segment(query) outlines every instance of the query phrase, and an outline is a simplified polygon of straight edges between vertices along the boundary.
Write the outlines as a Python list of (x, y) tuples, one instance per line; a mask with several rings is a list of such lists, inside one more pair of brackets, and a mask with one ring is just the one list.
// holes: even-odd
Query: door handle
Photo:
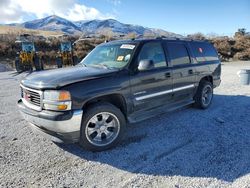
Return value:
[(193, 74), (193, 70), (191, 69), (189, 70), (188, 71), (189, 74)]
[(165, 73), (165, 77), (168, 78), (172, 77), (171, 76), (171, 74), (169, 73)]

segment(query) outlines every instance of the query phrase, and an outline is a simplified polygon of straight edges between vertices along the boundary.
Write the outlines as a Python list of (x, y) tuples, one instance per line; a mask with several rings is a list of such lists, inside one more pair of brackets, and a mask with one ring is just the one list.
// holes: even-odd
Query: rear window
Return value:
[(192, 50), (196, 58), (199, 63), (209, 61), (213, 61), (218, 60), (218, 56), (216, 51), (214, 47), (209, 43), (203, 42), (192, 42), (191, 44)]
[(184, 44), (178, 43), (167, 43), (168, 49), (170, 56), (173, 67), (174, 66), (186, 64), (189, 64), (190, 62), (189, 54), (188, 53), (187, 49)]

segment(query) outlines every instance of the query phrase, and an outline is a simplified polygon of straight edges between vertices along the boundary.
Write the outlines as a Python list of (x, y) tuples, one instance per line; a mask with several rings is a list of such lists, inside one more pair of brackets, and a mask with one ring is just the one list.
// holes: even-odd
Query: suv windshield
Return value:
[(132, 57), (136, 45), (134, 44), (109, 44), (107, 45), (102, 45), (97, 47), (92, 51), (82, 60), (80, 64), (87, 66), (94, 66), (108, 68), (122, 68), (127, 65), (129, 61)]

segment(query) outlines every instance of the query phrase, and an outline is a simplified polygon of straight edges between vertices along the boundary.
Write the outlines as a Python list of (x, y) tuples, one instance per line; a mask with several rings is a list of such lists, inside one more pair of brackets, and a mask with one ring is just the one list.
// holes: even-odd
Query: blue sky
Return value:
[(121, 22), (144, 25), (144, 26), (160, 28), (182, 34), (188, 33), (201, 32), (205, 33), (232, 34), (239, 28), (243, 27), (250, 31), (250, 0), (209, 0), (205, 1), (199, 0), (156, 0), (152, 1), (148, 0), (125, 0), (113, 7), (97, 0), (86, 0), (84, 1), (87, 5), (91, 5), (104, 12), (112, 12), (115, 8), (116, 18)]
[(205, 1), (199, 0), (156, 0), (152, 1), (146, 0), (32, 0), (1, 0), (0, 5), (0, 23), (21, 22), (36, 18), (39, 18), (53, 14), (72, 20), (95, 19), (100, 19), (113, 18), (124, 23), (136, 24), (154, 28), (160, 28), (169, 31), (181, 34), (188, 34), (197, 32), (201, 32), (206, 34), (215, 33), (222, 35), (232, 35), (239, 28), (245, 28), (250, 32), (250, 0), (209, 0)]

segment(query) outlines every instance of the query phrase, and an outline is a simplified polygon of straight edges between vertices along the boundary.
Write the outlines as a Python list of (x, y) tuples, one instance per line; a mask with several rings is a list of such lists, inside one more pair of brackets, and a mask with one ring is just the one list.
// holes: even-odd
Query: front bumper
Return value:
[(44, 110), (40, 111), (36, 111), (27, 107), (23, 104), (21, 98), (18, 102), (18, 106), (22, 115), (26, 121), (28, 121), (31, 125), (31, 126), (34, 130), (39, 132), (43, 135), (55, 142), (73, 143), (79, 141), (81, 124), (82, 116), (82, 110), (74, 110), (70, 111), (58, 112)]

